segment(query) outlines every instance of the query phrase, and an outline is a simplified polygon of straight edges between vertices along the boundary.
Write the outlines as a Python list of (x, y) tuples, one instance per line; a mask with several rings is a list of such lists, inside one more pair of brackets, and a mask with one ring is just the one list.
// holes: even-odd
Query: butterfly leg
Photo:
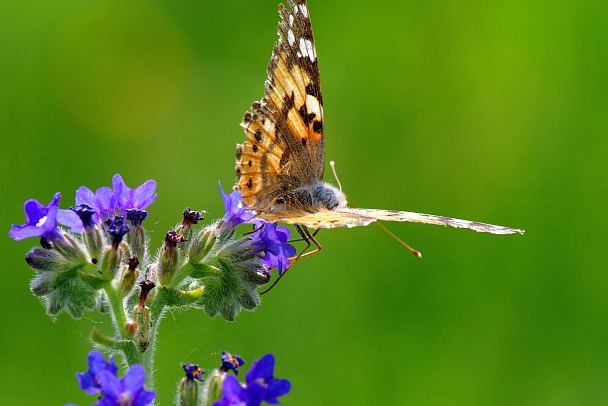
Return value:
[(254, 234), (255, 233), (262, 229), (266, 223), (265, 222), (261, 222), (263, 223), (258, 227), (256, 228), (254, 224), (253, 229), (254, 230), (247, 232), (245, 232), (242, 236)]
[[(306, 257), (310, 255), (314, 254), (321, 250), (322, 246), (314, 237), (321, 229), (316, 229), (312, 235), (310, 231), (307, 227), (295, 224), (295, 227), (298, 232), (302, 238), (307, 244), (307, 245), (295, 259), (294, 261), (300, 258)], [(306, 252), (311, 246), (311, 242), (315, 244), (316, 248), (312, 251)]]
[[(296, 257), (290, 258), (290, 263), (287, 268), (283, 270), (283, 271), (268, 289), (260, 293), (262, 295), (268, 293), (279, 281), (296, 262), (301, 258), (317, 253), (322, 247), (318, 241), (314, 237), (320, 229), (315, 230), (315, 232), (311, 234), (310, 230), (306, 227), (295, 224), (295, 228), (307, 245)], [(306, 252), (310, 247), (314, 243), (317, 248), (310, 252)]]

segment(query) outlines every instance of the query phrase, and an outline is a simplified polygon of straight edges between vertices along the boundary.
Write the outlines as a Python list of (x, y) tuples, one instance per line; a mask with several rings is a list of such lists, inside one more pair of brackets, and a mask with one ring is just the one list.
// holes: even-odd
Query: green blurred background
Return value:
[[(425, 255), (419, 261), (376, 226), (321, 231), (322, 252), (299, 263), (254, 313), (242, 313), (233, 324), (192, 311), (169, 313), (160, 330), (156, 385), (161, 405), (172, 404), (183, 361), (197, 363), (207, 370), (217, 366), (222, 348), (251, 361), (270, 351), (277, 356), (276, 376), (291, 379), (293, 388), (284, 405), (596, 405), (608, 403), (608, 281), (605, 236), (607, 189), (608, 113), (608, 3), (604, 1), (331, 1), (310, 0), (324, 92), (328, 160), (335, 160), (344, 189), (356, 206), (420, 211), (525, 228), (526, 235), (500, 236), (415, 224), (389, 224), (390, 229)], [(47, 203), (55, 192), (63, 191), (62, 208), (69, 207), (79, 186), (101, 187), (119, 172), (132, 188), (151, 178), (158, 182), (158, 198), (147, 222), (156, 246), (186, 206), (209, 211), (211, 220), (224, 214), (216, 181), (229, 188), (234, 180), (234, 146), (245, 139), (238, 125), (245, 110), (262, 96), (266, 65), (276, 36), (277, 0), (189, 1), (4, 1), (0, 3), (0, 102), (2, 229), (25, 222), (21, 204), (30, 197)], [(110, 331), (108, 320), (90, 315), (76, 322), (62, 315), (53, 323), (27, 288), (32, 274), (22, 258), (35, 241), (14, 242), (7, 237), (0, 239), (4, 281), (0, 284), (0, 388), (5, 404), (90, 404), (95, 400), (79, 391), (73, 372), (85, 370), (90, 328)]]

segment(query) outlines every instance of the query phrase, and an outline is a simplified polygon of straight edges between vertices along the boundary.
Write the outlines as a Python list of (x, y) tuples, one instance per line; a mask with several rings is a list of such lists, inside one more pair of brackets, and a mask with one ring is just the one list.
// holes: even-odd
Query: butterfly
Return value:
[(278, 28), (279, 39), (274, 45), (267, 71), (264, 97), (259, 101), (253, 103), (250, 110), (244, 116), (241, 125), (248, 139), (236, 147), (236, 166), (237, 182), (234, 189), (241, 191), (243, 204), (256, 214), (255, 219), (270, 222), (281, 222), (293, 224), (305, 240), (311, 239), (321, 248), (307, 229), (364, 226), (379, 220), (388, 221), (411, 222), (449, 226), (496, 234), (524, 233), (524, 230), (435, 215), (402, 211), (348, 207), (345, 195), (341, 190), (323, 181), (325, 154), (323, 103), (317, 56), (308, 7), (305, 0), (288, 0), (289, 10), (281, 3), (278, 8), (281, 19)]

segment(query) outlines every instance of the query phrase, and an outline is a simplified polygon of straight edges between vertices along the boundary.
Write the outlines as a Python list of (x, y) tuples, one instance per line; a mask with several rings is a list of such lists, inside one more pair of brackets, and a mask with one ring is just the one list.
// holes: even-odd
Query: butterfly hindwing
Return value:
[(334, 210), (324, 210), (313, 213), (301, 213), (295, 216), (284, 213), (267, 213), (262, 216), (266, 221), (281, 221), (293, 224), (297, 224), (316, 229), (321, 228), (350, 227), (367, 225), (377, 220), (386, 221), (411, 222), (449, 226), (457, 228), (467, 228), (475, 231), (496, 234), (509, 234), (518, 233), (523, 234), (524, 230), (494, 225), (478, 222), (428, 214), (402, 211), (375, 209), (345, 208)]

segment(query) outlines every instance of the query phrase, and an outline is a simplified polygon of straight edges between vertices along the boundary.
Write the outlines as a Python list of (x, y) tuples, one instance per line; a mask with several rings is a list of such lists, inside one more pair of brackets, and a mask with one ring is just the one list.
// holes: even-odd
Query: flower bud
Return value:
[(117, 217), (111, 220), (107, 228), (107, 233), (111, 236), (112, 242), (112, 246), (117, 249), (123, 238), (125, 234), (127, 234), (130, 228), (124, 221), (123, 217)]
[(104, 239), (101, 230), (96, 225), (92, 227), (88, 227), (84, 229), (82, 234), (84, 243), (92, 259), (99, 259), (103, 247), (103, 243)]
[(199, 386), (200, 386), (197, 380), (203, 382), (202, 375), (205, 372), (195, 364), (187, 364), (182, 365), (187, 376), (182, 379), (179, 385), (179, 398), (178, 405), (183, 406), (198, 406)]
[(130, 231), (126, 236), (128, 244), (130, 245), (133, 252), (138, 258), (146, 258), (147, 239), (144, 228), (142, 226), (142, 221), (147, 218), (148, 214), (145, 210), (127, 209), (127, 219), (130, 223), (131, 226)]
[(190, 249), (188, 254), (190, 262), (198, 263), (202, 261), (214, 245), (217, 238), (217, 228), (210, 226), (208, 226), (198, 232), (195, 236), (190, 246)]
[(206, 405), (212, 405), (214, 401), (215, 401), (222, 397), (222, 387), (224, 380), (226, 376), (226, 373), (217, 369), (214, 369), (206, 380), (203, 386), (199, 404)]
[(135, 335), (136, 331), (137, 333), (138, 326), (137, 322), (133, 321), (130, 321), (126, 323), (125, 327), (125, 331), (127, 335), (127, 339), (128, 338), (132, 339)]
[(141, 353), (145, 352), (150, 343), (151, 335), (151, 317), (150, 310), (148, 306), (141, 306), (137, 305), (134, 310), (134, 317), (135, 323), (138, 327), (137, 329), (137, 333), (134, 338), (134, 340), (139, 349)]
[(159, 255), (158, 268), (159, 281), (161, 285), (166, 286), (170, 284), (172, 280), (177, 266), (179, 254), (177, 247), (178, 244), (186, 241), (182, 236), (171, 230), (166, 233), (165, 242), (164, 246), (162, 247)]
[(88, 262), (86, 253), (83, 250), (80, 244), (74, 239), (70, 233), (61, 232), (61, 238), (57, 238), (52, 241), (53, 245), (53, 249), (60, 253), (65, 259), (75, 264), (79, 264)]
[(138, 258), (134, 256), (128, 259), (127, 264), (122, 266), (120, 275), (118, 279), (117, 285), (119, 294), (123, 297), (126, 297), (131, 291), (138, 277), (140, 272), (137, 268), (139, 264)]
[(176, 228), (176, 231), (184, 236), (187, 240), (191, 240), (192, 236), (192, 225), (198, 224), (198, 222), (204, 219), (204, 214), (207, 212), (203, 211), (198, 212), (191, 210), (188, 206), (183, 212), (183, 216), (181, 224)]
[(151, 335), (151, 329), (152, 325), (150, 309), (145, 304), (148, 295), (151, 289), (155, 287), (154, 283), (148, 280), (145, 280), (140, 283), (141, 290), (138, 304), (134, 309), (134, 321), (138, 326), (137, 333), (134, 339), (135, 342), (138, 346), (141, 353), (145, 352), (150, 343)]
[(63, 257), (53, 250), (48, 250), (36, 247), (27, 252), (25, 259), (29, 266), (38, 272), (51, 271), (57, 272), (66, 268), (68, 264)]
[(116, 246), (113, 245), (106, 247), (103, 253), (99, 264), (103, 280), (108, 280), (108, 281), (113, 279), (117, 272), (121, 262), (123, 262), (125, 256), (125, 247), (122, 243)]

